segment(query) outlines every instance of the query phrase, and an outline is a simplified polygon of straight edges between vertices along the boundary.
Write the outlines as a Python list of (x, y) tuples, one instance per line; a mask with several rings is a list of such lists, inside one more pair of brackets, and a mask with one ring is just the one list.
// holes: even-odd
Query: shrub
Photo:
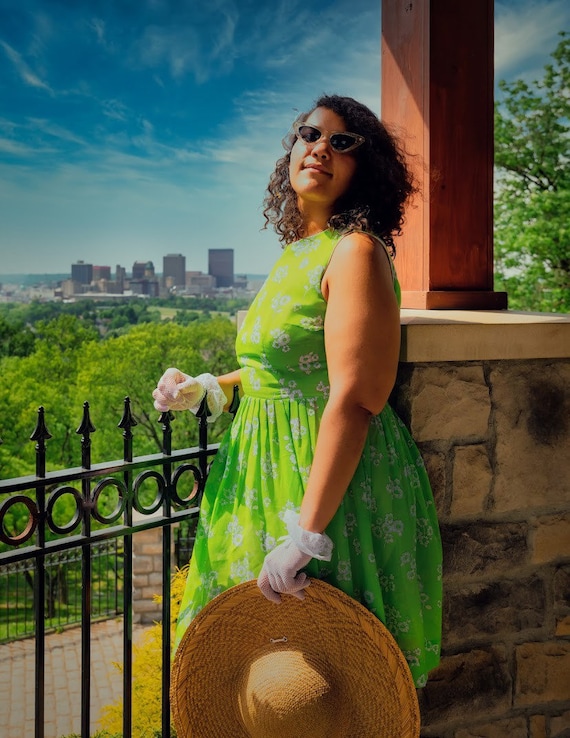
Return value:
[[(141, 643), (133, 645), (133, 674), (132, 697), (133, 703), (132, 738), (161, 738), (161, 704), (162, 624), (156, 623), (145, 632)], [(123, 701), (120, 697), (116, 702), (104, 707), (99, 722), (104, 732), (96, 738), (115, 738), (115, 734), (122, 735)], [(173, 633), (179, 611), (188, 571), (188, 565), (180, 569), (177, 569), (172, 579), (171, 602), (171, 628)], [(176, 738), (175, 726), (171, 725), (170, 738)], [(122, 665), (114, 664), (115, 667), (122, 671)], [(160, 602), (161, 597), (157, 595), (155, 599)]]

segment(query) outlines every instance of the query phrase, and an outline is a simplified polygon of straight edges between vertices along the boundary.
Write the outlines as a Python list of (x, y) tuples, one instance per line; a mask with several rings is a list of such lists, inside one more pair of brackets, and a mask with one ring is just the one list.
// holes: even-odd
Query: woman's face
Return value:
[(305, 123), (316, 127), (324, 134), (316, 143), (308, 143), (298, 138), (291, 149), (289, 172), (291, 185), (297, 195), (300, 209), (304, 210), (306, 206), (312, 205), (328, 211), (330, 216), (334, 211), (334, 205), (343, 194), (348, 190), (357, 166), (356, 159), (352, 153), (338, 153), (330, 147), (329, 136), (331, 132), (343, 132), (347, 130), (343, 118), (327, 108), (321, 107), (315, 109), (308, 117)]

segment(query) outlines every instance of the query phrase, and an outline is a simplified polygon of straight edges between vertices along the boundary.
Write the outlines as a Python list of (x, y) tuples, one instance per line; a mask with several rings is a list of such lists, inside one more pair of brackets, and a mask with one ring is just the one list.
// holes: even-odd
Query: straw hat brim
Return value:
[(276, 664), (282, 656), (299, 655), (312, 671), (329, 675), (337, 687), (334, 719), (345, 726), (338, 734), (346, 738), (418, 738), (420, 729), (420, 717), (416, 691), (407, 662), (391, 634), (382, 623), (359, 603), (338, 589), (314, 578), (306, 589), (304, 601), (285, 594), (280, 605), (268, 601), (259, 590), (254, 580), (230, 588), (212, 600), (191, 622), (176, 652), (171, 673), (171, 706), (178, 738), (251, 738), (252, 734), (245, 726), (240, 696), (245, 678), (254, 663), (271, 663), (274, 653)]

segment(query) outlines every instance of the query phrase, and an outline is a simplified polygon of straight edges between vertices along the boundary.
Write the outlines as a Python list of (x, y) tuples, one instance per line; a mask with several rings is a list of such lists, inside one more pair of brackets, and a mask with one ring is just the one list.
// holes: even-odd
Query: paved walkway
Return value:
[[(73, 628), (63, 632), (46, 636), (45, 665), (46, 682), (45, 705), (45, 738), (58, 738), (74, 733), (80, 733), (81, 685), (81, 637), (79, 628)], [(0, 738), (34, 738), (35, 640), (30, 638), (0, 645)], [(121, 617), (92, 625), (91, 648), (91, 731), (95, 732), (102, 707), (115, 701), (122, 695), (122, 674), (112, 663), (123, 664), (122, 648), (123, 628)], [(133, 630), (133, 642), (137, 641), (148, 626), (134, 625)]]

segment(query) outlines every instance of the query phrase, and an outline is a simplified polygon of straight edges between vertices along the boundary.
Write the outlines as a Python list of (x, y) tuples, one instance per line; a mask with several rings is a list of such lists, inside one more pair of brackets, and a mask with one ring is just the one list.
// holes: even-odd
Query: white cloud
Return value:
[(14, 66), (22, 81), (27, 85), (36, 88), (44, 90), (53, 95), (53, 92), (48, 84), (43, 81), (40, 77), (33, 72), (17, 51), (4, 41), (0, 41), (0, 45), (8, 58)]
[(37, 148), (30, 147), (16, 140), (4, 138), (0, 138), (0, 153), (3, 153), (23, 158), (31, 158), (37, 155)]
[(199, 85), (231, 69), (235, 52), (234, 37), (237, 20), (237, 14), (232, 3), (221, 2), (192, 6), (192, 12), (188, 17), (180, 18), (174, 16), (170, 19), (164, 18), (162, 22), (148, 25), (139, 38), (134, 41), (130, 50), (130, 60), (132, 64), (155, 70), (166, 64), (173, 79), (180, 80), (191, 74)]
[(559, 40), (558, 35), (561, 31), (570, 30), (570, 6), (567, 0), (521, 0), (514, 3), (497, 2), (495, 9), (495, 73), (497, 80), (513, 76), (536, 77), (544, 65), (545, 55), (553, 52)]
[(86, 142), (84, 138), (78, 135), (69, 129), (53, 123), (49, 119), (29, 118), (27, 127), (64, 142), (77, 144), (81, 146), (85, 146)]

